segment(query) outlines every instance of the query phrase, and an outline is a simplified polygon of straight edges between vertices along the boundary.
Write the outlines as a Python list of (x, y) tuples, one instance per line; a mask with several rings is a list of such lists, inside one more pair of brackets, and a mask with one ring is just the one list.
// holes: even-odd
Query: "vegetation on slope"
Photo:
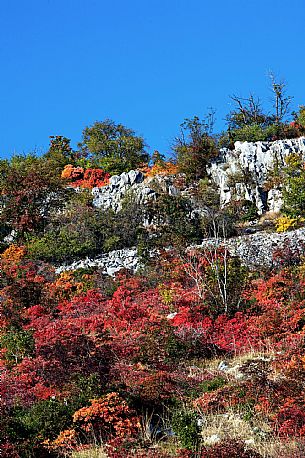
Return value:
[[(183, 458), (240, 458), (305, 456), (305, 391), (305, 312), (303, 247), (296, 254), (288, 247), (277, 254), (277, 267), (251, 272), (224, 248), (184, 249), (206, 236), (231, 236), (245, 221), (258, 218), (254, 207), (239, 200), (220, 210), (218, 194), (206, 176), (206, 164), (217, 155), (220, 144), (231, 145), (232, 141), (273, 139), (304, 135), (305, 124), (303, 106), (290, 124), (284, 119), (288, 101), (282, 87), (274, 86), (276, 106), (274, 115), (266, 115), (252, 97), (245, 101), (235, 98), (237, 109), (229, 114), (229, 130), (217, 139), (211, 132), (212, 117), (187, 119), (174, 145), (176, 160), (169, 161), (156, 151), (149, 164), (144, 140), (128, 128), (107, 120), (86, 128), (78, 150), (73, 151), (67, 138), (60, 136), (52, 137), (49, 151), (43, 156), (17, 156), (1, 162), (0, 193), (1, 197), (0, 326), (0, 437), (1, 457), (30, 458), (72, 456)], [(119, 212), (94, 208), (90, 189), (107, 185), (110, 175), (139, 168), (151, 179), (158, 175), (171, 177), (176, 187), (185, 191), (184, 196), (170, 196), (158, 188), (158, 198), (143, 206), (130, 198)], [(56, 274), (54, 264), (137, 244), (143, 259), (144, 268), (136, 274), (122, 270), (114, 279), (96, 269), (84, 269)], [(286, 167), (270, 177), (283, 185), (285, 215), (278, 222), (278, 230), (294, 228), (304, 216), (304, 165), (299, 155), (290, 155)], [(159, 258), (145, 259), (147, 251), (158, 247)], [(194, 202), (206, 210), (201, 215), (193, 211)]]

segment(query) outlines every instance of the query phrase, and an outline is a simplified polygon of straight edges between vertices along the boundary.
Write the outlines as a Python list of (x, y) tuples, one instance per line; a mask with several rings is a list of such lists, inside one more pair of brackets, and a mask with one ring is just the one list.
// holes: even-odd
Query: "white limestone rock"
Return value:
[(101, 269), (103, 273), (108, 275), (113, 276), (123, 268), (136, 272), (140, 266), (140, 264), (136, 248), (126, 249), (116, 250), (99, 256), (93, 259), (87, 258), (80, 260), (74, 262), (70, 264), (66, 264), (62, 265), (56, 269), (56, 273), (59, 274), (65, 271), (71, 271), (83, 268), (95, 267)]
[(305, 161), (305, 136), (300, 138), (270, 142), (235, 142), (235, 149), (231, 151), (225, 148), (220, 151), (220, 155), (212, 161), (208, 168), (208, 173), (219, 188), (221, 204), (224, 205), (230, 202), (233, 196), (238, 200), (245, 199), (255, 203), (260, 214), (266, 210), (279, 211), (282, 205), (281, 190), (273, 188), (268, 191), (264, 189), (269, 174), (273, 169), (275, 165), (280, 168), (284, 167), (286, 157), (293, 153), (301, 154)]
[(93, 200), (93, 205), (99, 208), (107, 209), (110, 208), (117, 212), (121, 210), (123, 199), (129, 195), (133, 196), (138, 204), (144, 204), (148, 201), (157, 199), (158, 189), (163, 192), (166, 192), (170, 195), (175, 196), (179, 194), (178, 189), (173, 185), (171, 177), (157, 177), (146, 179), (144, 179), (144, 175), (139, 171), (135, 170), (127, 171), (118, 176), (112, 176), (109, 181), (109, 185), (99, 188), (92, 188)]

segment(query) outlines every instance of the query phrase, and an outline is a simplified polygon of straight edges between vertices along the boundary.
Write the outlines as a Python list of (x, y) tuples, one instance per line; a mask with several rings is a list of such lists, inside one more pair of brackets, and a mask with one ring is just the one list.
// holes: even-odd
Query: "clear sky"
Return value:
[(185, 117), (203, 116), (211, 105), (217, 110), (217, 131), (223, 128), (225, 115), (231, 108), (229, 97), (233, 93), (246, 97), (250, 91), (269, 101), (270, 96), (268, 72), (272, 71), (287, 82), (289, 94), (294, 96), (294, 105), (305, 104), (305, 0), (90, 0), (0, 0), (0, 57), (1, 61), (0, 84), (1, 119), (0, 156), (6, 157), (15, 152), (46, 151), (50, 135), (64, 135), (72, 139), (73, 147), (80, 140), (82, 128), (107, 117), (124, 124), (144, 136), (152, 152), (155, 148), (166, 154)]

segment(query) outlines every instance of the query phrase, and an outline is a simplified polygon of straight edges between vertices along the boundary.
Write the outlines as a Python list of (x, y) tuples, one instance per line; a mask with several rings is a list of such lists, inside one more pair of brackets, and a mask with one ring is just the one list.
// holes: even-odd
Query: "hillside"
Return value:
[(241, 127), (217, 140), (200, 127), (195, 117), (188, 142), (176, 144), (177, 159), (169, 160), (157, 152), (149, 159), (143, 140), (132, 131), (107, 120), (85, 129), (81, 147), (75, 152), (65, 137), (52, 137), (49, 151), (42, 156), (28, 155), (1, 161), (1, 201), (0, 224), (1, 238), (0, 317), (0, 433), (1, 457), (70, 457), (241, 458), (305, 457), (305, 326), (305, 249), (305, 165), (304, 107), (292, 124), (265, 124), (258, 132), (258, 141), (241, 141)]

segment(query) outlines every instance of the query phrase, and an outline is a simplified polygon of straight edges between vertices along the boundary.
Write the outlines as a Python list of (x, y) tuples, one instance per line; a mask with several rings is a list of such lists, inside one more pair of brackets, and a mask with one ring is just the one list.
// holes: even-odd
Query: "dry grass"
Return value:
[[(305, 445), (295, 440), (281, 440), (275, 437), (271, 428), (263, 419), (260, 413), (255, 411), (252, 406), (246, 404), (241, 404), (230, 409), (225, 413), (221, 412), (209, 415), (202, 414), (198, 411), (203, 423), (201, 426), (201, 435), (203, 443), (208, 446), (218, 441), (225, 441), (229, 439), (233, 439), (241, 441), (245, 443), (247, 448), (257, 451), (264, 458), (305, 458)], [(234, 380), (238, 376), (240, 367), (249, 360), (254, 361), (260, 359), (270, 362), (270, 366), (275, 357), (274, 353), (270, 352), (263, 352), (253, 351), (225, 360), (229, 370), (221, 371), (221, 375), (228, 378), (231, 383), (235, 383)], [(142, 440), (153, 448), (165, 451), (174, 455), (178, 445), (176, 436), (164, 441), (157, 439), (154, 433), (150, 428), (151, 416), (147, 413), (143, 415), (142, 428)], [(194, 366), (190, 366), (190, 372), (196, 369), (200, 372), (210, 371), (212, 375), (220, 375), (219, 366), (222, 359), (212, 359), (214, 360), (198, 361), (194, 361)], [(103, 448), (97, 447), (86, 451), (76, 452), (72, 453), (72, 458), (108, 458)], [(271, 372), (268, 376), (269, 378), (276, 379), (283, 376), (279, 369), (273, 367)], [(159, 420), (163, 427), (169, 426), (170, 422), (165, 413), (164, 418)]]
[(71, 458), (107, 458), (107, 455), (103, 449), (104, 448), (99, 447), (95, 447), (93, 448), (72, 453)]
[(225, 414), (213, 415), (207, 416), (201, 432), (204, 445), (212, 445), (213, 442), (221, 441), (225, 441), (229, 439), (234, 439), (244, 442), (248, 448), (257, 451), (264, 458), (305, 458), (305, 452), (304, 445), (295, 441), (290, 440), (284, 441), (272, 437), (272, 432), (269, 426), (258, 417), (251, 420), (251, 424), (242, 418), (242, 414), (232, 411)]
[(200, 367), (205, 370), (213, 372), (218, 370), (220, 363), (224, 361), (231, 367), (239, 366), (246, 362), (246, 361), (258, 359), (264, 359), (272, 361), (275, 357), (274, 353), (270, 348), (270, 351), (260, 351), (256, 350), (245, 352), (247, 353), (236, 354), (235, 356), (228, 358), (223, 358), (219, 357), (205, 360), (204, 362), (200, 361)]

